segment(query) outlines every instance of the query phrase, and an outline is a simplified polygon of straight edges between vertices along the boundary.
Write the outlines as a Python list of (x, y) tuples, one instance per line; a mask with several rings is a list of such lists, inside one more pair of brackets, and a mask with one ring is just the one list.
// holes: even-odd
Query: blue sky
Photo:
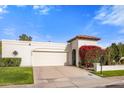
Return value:
[(124, 6), (97, 6), (99, 5), (93, 6), (84, 5), (80, 6), (77, 5), (73, 6), (70, 5), (66, 6), (58, 6), (60, 5), (54, 6), (42, 6), (44, 5), (38, 6), (23, 6), (19, 5), (21, 6), (0, 6), (0, 39), (18, 39), (18, 36), (24, 33), (25, 34), (32, 36), (34, 41), (46, 41), (61, 42), (65, 42), (71, 38), (77, 35), (89, 35), (99, 37), (103, 40), (98, 43), (103, 46), (107, 46), (111, 44), (113, 42), (124, 42)]

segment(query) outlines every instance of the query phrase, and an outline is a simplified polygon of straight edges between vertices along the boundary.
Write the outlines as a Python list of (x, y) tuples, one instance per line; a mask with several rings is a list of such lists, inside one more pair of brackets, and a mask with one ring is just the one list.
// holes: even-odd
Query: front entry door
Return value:
[(76, 51), (77, 50), (73, 49), (72, 54), (72, 65), (75, 66), (76, 66)]

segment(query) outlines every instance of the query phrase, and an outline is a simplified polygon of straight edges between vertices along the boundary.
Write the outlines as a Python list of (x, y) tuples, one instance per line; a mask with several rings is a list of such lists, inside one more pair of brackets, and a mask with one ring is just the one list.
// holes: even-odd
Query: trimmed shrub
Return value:
[(101, 47), (95, 46), (81, 46), (79, 50), (79, 53), (81, 61), (81, 65), (83, 65), (87, 67), (93, 67), (93, 63), (96, 63), (100, 61), (100, 57), (101, 57), (103, 53), (103, 49), (102, 51)]
[(0, 67), (13, 67), (20, 66), (21, 62), (21, 58), (0, 58)]

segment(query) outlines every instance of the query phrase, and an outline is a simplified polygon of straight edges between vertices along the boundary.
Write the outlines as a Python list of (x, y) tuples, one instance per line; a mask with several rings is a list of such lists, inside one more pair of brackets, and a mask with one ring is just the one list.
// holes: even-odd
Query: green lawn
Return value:
[(106, 77), (119, 76), (124, 76), (124, 70), (115, 70), (111, 71), (103, 71), (103, 75), (102, 76), (100, 72), (92, 72), (95, 74), (101, 76)]
[(29, 84), (33, 83), (33, 72), (31, 67), (0, 67), (0, 85), (4, 85), (15, 84)]

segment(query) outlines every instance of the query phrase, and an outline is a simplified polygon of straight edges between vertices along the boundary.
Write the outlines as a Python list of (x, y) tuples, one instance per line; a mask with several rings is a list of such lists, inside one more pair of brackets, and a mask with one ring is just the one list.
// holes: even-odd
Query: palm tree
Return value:
[(19, 40), (24, 41), (32, 41), (32, 37), (30, 36), (25, 35), (27, 34), (23, 34), (19, 36)]

